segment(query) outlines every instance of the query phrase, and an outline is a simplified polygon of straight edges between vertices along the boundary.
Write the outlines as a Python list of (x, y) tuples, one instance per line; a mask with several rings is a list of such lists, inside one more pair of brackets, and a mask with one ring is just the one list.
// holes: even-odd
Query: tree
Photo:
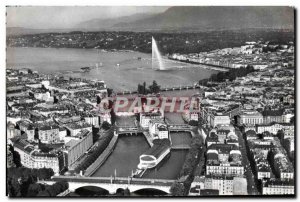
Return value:
[(40, 168), (42, 169), (38, 169), (37, 172), (37, 177), (40, 179), (50, 179), (54, 174), (53, 170), (49, 168)]
[(184, 196), (185, 194), (185, 189), (183, 184), (178, 182), (179, 181), (177, 181), (173, 183), (170, 189), (171, 195), (174, 196)]
[(48, 191), (45, 190), (40, 192), (36, 195), (39, 197), (49, 197), (50, 195)]
[(283, 130), (278, 130), (277, 135), (277, 136), (279, 139), (283, 139), (284, 135), (284, 134)]
[(105, 130), (109, 130), (111, 126), (107, 121), (104, 121), (102, 124), (102, 128)]
[(189, 123), (189, 125), (194, 126), (198, 126), (198, 121), (192, 120), (190, 120)]
[(295, 120), (295, 119), (294, 115), (292, 118), (291, 116), (290, 123), (293, 124), (294, 124)]
[(149, 86), (149, 89), (151, 93), (159, 93), (160, 89), (160, 87), (155, 80), (154, 80), (152, 84), (152, 85)]
[(110, 97), (112, 96), (113, 90), (114, 89), (108, 88), (107, 89), (107, 96)]
[(34, 184), (30, 184), (28, 188), (27, 195), (29, 197), (35, 196), (40, 192), (43, 190), (41, 185), (36, 183)]
[(144, 89), (142, 85), (138, 84), (138, 86), (137, 93), (140, 94), (144, 94), (144, 90), (142, 89)]
[(16, 197), (21, 196), (21, 190), (19, 182), (18, 183), (17, 179), (12, 178), (8, 178), (8, 183), (7, 181), (8, 189), (8, 195), (11, 197)]
[(97, 104), (100, 104), (101, 102), (101, 98), (98, 96), (96, 96), (97, 102)]
[(143, 85), (143, 94), (147, 94), (146, 82), (144, 82)]
[(17, 167), (21, 167), (22, 166), (21, 161), (20, 155), (17, 151), (13, 151), (13, 161), (16, 166)]

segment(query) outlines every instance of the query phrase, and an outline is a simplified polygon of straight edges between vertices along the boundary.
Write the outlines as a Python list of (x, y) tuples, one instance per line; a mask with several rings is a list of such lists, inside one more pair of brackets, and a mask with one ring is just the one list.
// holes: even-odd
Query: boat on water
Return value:
[(92, 69), (89, 67), (83, 67), (80, 69), (84, 72), (88, 72)]

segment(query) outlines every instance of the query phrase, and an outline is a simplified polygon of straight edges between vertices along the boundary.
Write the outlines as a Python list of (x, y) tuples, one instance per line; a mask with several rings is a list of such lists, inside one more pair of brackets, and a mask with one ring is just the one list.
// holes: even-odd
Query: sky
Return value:
[(6, 7), (6, 19), (7, 27), (19, 27), (39, 29), (45, 29), (54, 28), (58, 29), (67, 28), (71, 28), (78, 23), (88, 20), (98, 18), (104, 19), (131, 15), (138, 13), (157, 13), (165, 11), (169, 7), (159, 6), (63, 6), (16, 6), (12, 7)]

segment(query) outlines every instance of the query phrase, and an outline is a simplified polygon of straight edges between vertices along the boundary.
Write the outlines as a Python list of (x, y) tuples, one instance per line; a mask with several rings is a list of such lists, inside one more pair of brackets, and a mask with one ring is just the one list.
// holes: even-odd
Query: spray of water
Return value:
[(161, 70), (165, 70), (165, 69), (162, 59), (161, 55), (158, 49), (158, 47), (154, 38), (152, 36), (152, 68), (154, 69), (157, 63), (159, 67), (158, 69)]

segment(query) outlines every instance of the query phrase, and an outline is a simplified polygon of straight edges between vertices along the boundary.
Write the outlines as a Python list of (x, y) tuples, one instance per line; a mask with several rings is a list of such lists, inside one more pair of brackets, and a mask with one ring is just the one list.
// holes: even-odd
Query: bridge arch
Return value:
[(81, 188), (93, 187), (101, 189), (107, 191), (109, 193), (115, 192), (113, 191), (115, 190), (110, 190), (107, 186), (100, 184), (93, 184), (77, 183), (69, 182), (69, 189), (71, 192), (75, 192), (77, 190)]
[(109, 194), (110, 193), (109, 190), (103, 188), (99, 186), (93, 185), (85, 185), (87, 186), (83, 186), (76, 188), (78, 189), (72, 190), (69, 189), (70, 191), (75, 192), (81, 196), (104, 196)]
[(168, 194), (170, 193), (170, 187), (162, 186), (129, 186), (130, 193), (131, 192), (135, 192), (141, 190), (157, 190), (165, 193)]
[(164, 195), (168, 195), (169, 193), (169, 191), (161, 190), (163, 189), (151, 188), (140, 188), (142, 189), (137, 189), (134, 191), (130, 190), (131, 193), (133, 193), (133, 192), (138, 194), (140, 195), (155, 196)]

